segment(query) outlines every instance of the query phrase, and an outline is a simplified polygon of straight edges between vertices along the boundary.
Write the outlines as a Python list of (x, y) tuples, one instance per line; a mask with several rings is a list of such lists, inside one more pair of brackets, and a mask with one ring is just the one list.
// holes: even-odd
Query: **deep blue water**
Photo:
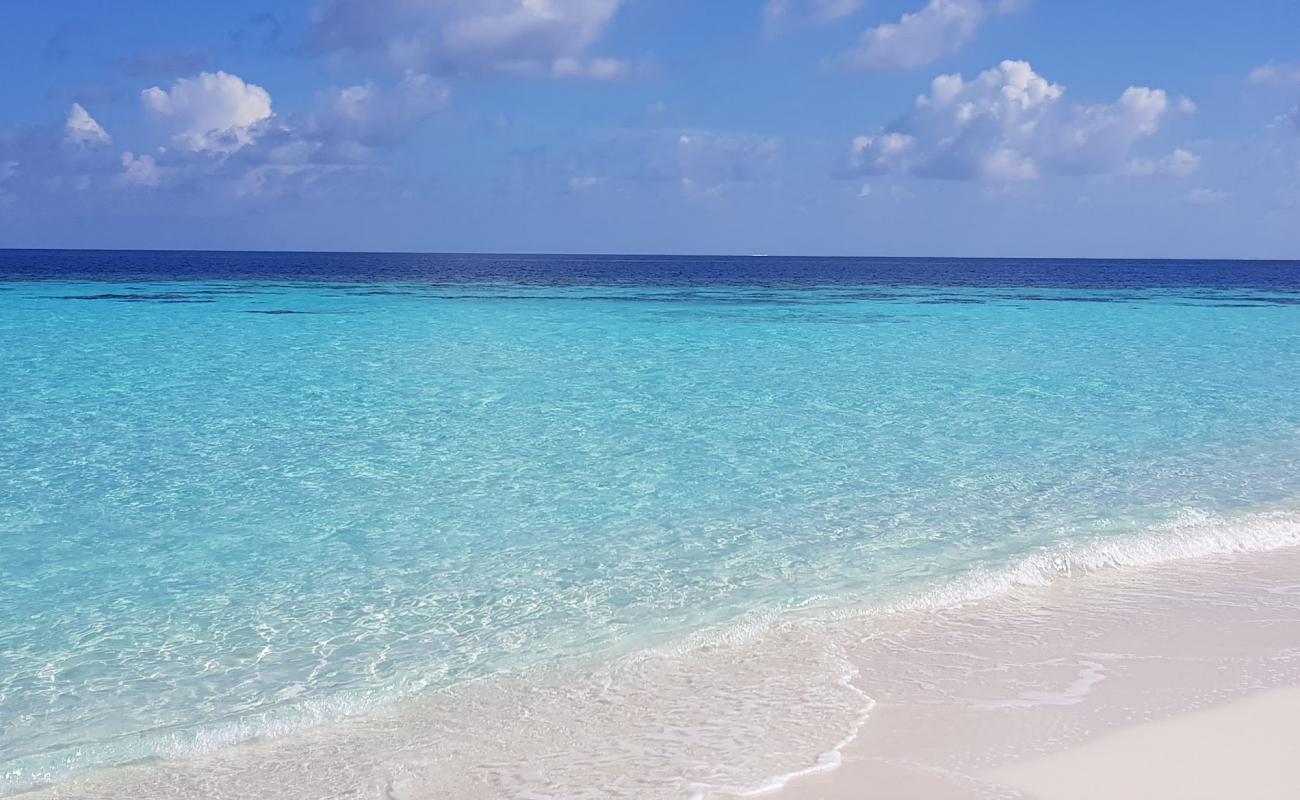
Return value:
[(1300, 261), (1276, 261), (890, 258), (849, 258), (602, 255), (510, 255), (245, 252), (0, 250), (0, 281), (49, 280), (128, 282), (231, 280), (235, 281), (402, 282), (445, 284), (488, 282), (567, 286), (769, 286), (773, 287), (914, 285), (985, 288), (1122, 289), (1163, 288), (1293, 290), (1300, 288)]

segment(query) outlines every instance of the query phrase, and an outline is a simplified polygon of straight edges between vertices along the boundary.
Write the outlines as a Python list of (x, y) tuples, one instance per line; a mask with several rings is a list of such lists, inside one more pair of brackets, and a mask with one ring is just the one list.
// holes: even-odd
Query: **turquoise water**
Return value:
[(119, 283), (46, 281), (0, 283), (0, 793), (64, 777), (76, 769), (180, 752), (217, 728), (265, 736), (283, 721), (321, 721), (468, 680), (567, 658), (596, 660), (667, 642), (751, 612), (868, 601), (908, 603), (976, 573), (992, 575), (1044, 550), (1079, 541), (1124, 541), (1189, 514), (1242, 515), (1292, 504), (1300, 490), (1300, 289), (1284, 288), (877, 286), (613, 286), (480, 283), (200, 281)]

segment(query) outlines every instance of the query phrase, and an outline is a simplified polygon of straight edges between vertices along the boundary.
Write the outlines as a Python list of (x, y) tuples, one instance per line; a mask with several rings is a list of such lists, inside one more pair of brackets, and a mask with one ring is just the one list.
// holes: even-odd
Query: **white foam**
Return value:
[(310, 700), (296, 705), (225, 722), (205, 725), (192, 730), (163, 733), (101, 745), (76, 748), (64, 756), (55, 768), (43, 760), (43, 754), (18, 760), (12, 768), (0, 773), (0, 796), (63, 780), (78, 770), (107, 768), (154, 758), (173, 759), (207, 755), (245, 742), (283, 737), (327, 723), (366, 713), (382, 705), (381, 701), (373, 695), (344, 694)]
[(712, 796), (754, 797), (779, 791), (792, 781), (801, 777), (837, 769), (842, 763), (842, 753), (857, 737), (869, 718), (876, 704), (875, 700), (852, 682), (858, 675), (857, 669), (849, 667), (839, 683), (842, 687), (851, 691), (863, 700), (863, 707), (846, 735), (829, 749), (818, 755), (812, 766), (768, 777), (757, 783), (746, 787), (704, 785), (696, 786), (691, 800), (700, 800)]
[(1300, 546), (1300, 513), (1285, 511), (1262, 512), (1235, 518), (1227, 518), (1200, 511), (1185, 511), (1176, 519), (1135, 534), (1065, 543), (1023, 556), (1003, 568), (981, 568), (930, 591), (920, 592), (889, 610), (921, 610), (962, 604), (1005, 594), (1022, 587), (1044, 587), (1059, 579), (1085, 575), (1105, 570), (1151, 566), (1193, 559)]
[(1185, 510), (1176, 519), (1130, 534), (1104, 536), (1047, 547), (1014, 559), (1002, 566), (980, 565), (965, 573), (919, 588), (887, 602), (874, 598), (848, 603), (825, 598), (822, 606), (807, 601), (798, 608), (757, 610), (731, 621), (697, 631), (672, 642), (644, 649), (628, 658), (675, 658), (703, 649), (740, 646), (758, 640), (777, 625), (794, 617), (840, 620), (946, 608), (991, 599), (1023, 588), (1046, 587), (1058, 581), (1111, 570), (1144, 567), (1208, 557), (1300, 547), (1300, 511), (1266, 511), (1230, 518), (1198, 510)]
[(1079, 670), (1074, 680), (1060, 691), (1031, 691), (1023, 692), (1013, 699), (974, 704), (975, 709), (991, 710), (1040, 707), (1045, 706), (1070, 706), (1083, 702), (1097, 685), (1107, 679), (1105, 668), (1099, 661), (1083, 660), (1079, 662)]

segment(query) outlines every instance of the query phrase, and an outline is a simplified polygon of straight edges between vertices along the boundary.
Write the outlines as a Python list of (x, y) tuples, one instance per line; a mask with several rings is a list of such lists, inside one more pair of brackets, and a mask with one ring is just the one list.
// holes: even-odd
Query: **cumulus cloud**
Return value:
[(65, 141), (71, 144), (79, 146), (91, 146), (111, 143), (111, 138), (104, 128), (78, 103), (74, 102), (71, 106), (65, 124)]
[(332, 177), (341, 185), (350, 175), (377, 174), (386, 168), (382, 150), (404, 144), (421, 123), (449, 106), (451, 91), (442, 79), (410, 70), (397, 82), (371, 82), (318, 92), (306, 108), (283, 115), (273, 113), (271, 95), (263, 88), (224, 71), (178, 79), (167, 91), (156, 86), (141, 93), (142, 102), (149, 115), (171, 135), (171, 144), (147, 155), (123, 154), (115, 182), (128, 186), (199, 188), (245, 198), (275, 198), (321, 188)]
[(120, 177), (122, 183), (134, 186), (152, 187), (160, 185), (162, 178), (162, 173), (154, 158), (148, 155), (137, 156), (128, 150), (122, 154), (121, 161), (123, 171)]
[(228, 155), (255, 142), (272, 116), (271, 97), (262, 87), (246, 82), (237, 75), (220, 71), (213, 73), (204, 72), (192, 78), (179, 78), (168, 91), (155, 86), (142, 92), (141, 98), (145, 107), (158, 121), (172, 130), (176, 141), (191, 152)]
[(1279, 64), (1272, 63), (1259, 66), (1252, 70), (1247, 77), (1248, 82), (1253, 84), (1285, 87), (1294, 86), (1300, 86), (1300, 64), (1294, 63), (1287, 63)]
[(996, 2), (981, 0), (930, 0), (921, 10), (902, 15), (898, 22), (879, 25), (864, 31), (856, 48), (842, 57), (843, 63), (853, 68), (874, 71), (915, 68), (931, 63), (956, 52), (972, 39), (990, 15), (1016, 13), (1029, 5), (1028, 0), (1003, 0)]
[(1113, 173), (1182, 175), (1192, 173), (1200, 161), (1194, 154), (1181, 150), (1156, 161), (1129, 158), (1133, 143), (1155, 134), (1172, 106), (1167, 93), (1159, 89), (1129, 86), (1115, 103), (1071, 105), (1064, 100), (1065, 88), (1036, 74), (1026, 61), (1005, 61), (968, 82), (958, 74), (936, 76), (929, 94), (919, 96), (912, 110), (877, 134), (858, 136), (853, 140), (849, 157), (849, 171), (856, 174), (894, 173), (960, 180), (1022, 181), (1035, 179), (1046, 173), (1076, 175)]
[(531, 75), (609, 79), (614, 69), (612, 59), (584, 61), (588, 48), (599, 39), (617, 12), (623, 0), (323, 0), (313, 14), (311, 36), (315, 49), (326, 52), (347, 50), (376, 53), (404, 69), (446, 72), (483, 71)]

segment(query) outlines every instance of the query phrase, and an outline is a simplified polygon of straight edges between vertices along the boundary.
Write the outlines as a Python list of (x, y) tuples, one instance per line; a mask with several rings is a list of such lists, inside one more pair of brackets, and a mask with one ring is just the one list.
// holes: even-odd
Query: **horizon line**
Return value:
[(993, 261), (1118, 261), (1204, 263), (1209, 262), (1238, 262), (1300, 264), (1300, 256), (1289, 258), (1144, 257), (1139, 256), (973, 256), (935, 255), (872, 255), (753, 253), (666, 253), (564, 252), (523, 251), (509, 252), (483, 251), (363, 250), (170, 248), (17, 247), (0, 246), (0, 253), (29, 252), (56, 253), (198, 253), (202, 254), (313, 255), (439, 256), (472, 257), (517, 257), (620, 258), (643, 259), (668, 258), (679, 259), (706, 258), (740, 259), (793, 258), (833, 260), (918, 260)]

